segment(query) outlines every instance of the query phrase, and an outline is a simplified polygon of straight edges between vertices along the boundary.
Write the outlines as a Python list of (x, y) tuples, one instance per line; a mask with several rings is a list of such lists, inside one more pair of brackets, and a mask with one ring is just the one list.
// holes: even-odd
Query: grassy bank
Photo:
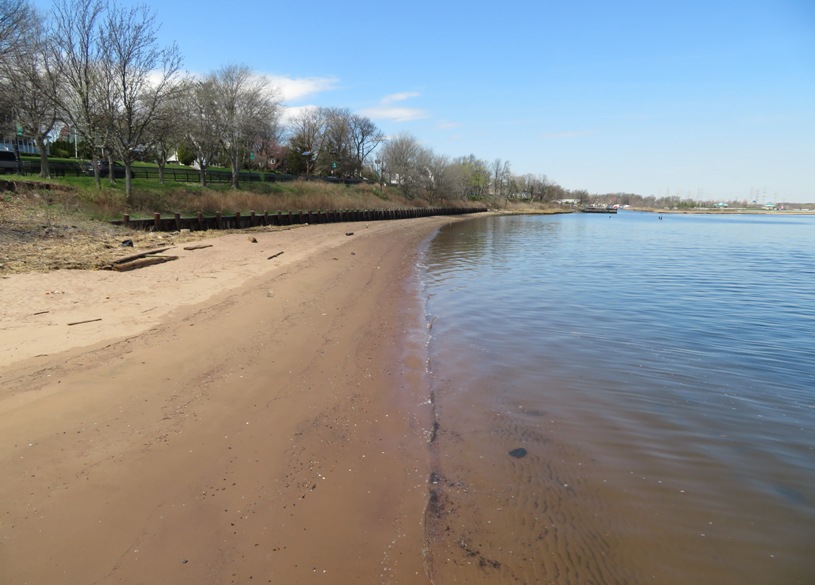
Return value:
[[(317, 181), (294, 181), (270, 183), (248, 183), (238, 190), (222, 185), (203, 187), (197, 184), (169, 182), (162, 184), (152, 180), (133, 179), (133, 195), (128, 203), (124, 193), (124, 179), (119, 179), (113, 184), (103, 178), (101, 188), (97, 188), (92, 177), (69, 177), (45, 180), (27, 177), (21, 182), (14, 176), (6, 176), (5, 180), (15, 182), (17, 195), (35, 199), (39, 196), (44, 204), (60, 206), (64, 212), (78, 213), (93, 218), (104, 220), (118, 219), (126, 212), (132, 217), (149, 216), (154, 212), (192, 214), (200, 211), (205, 213), (289, 210), (378, 209), (405, 207), (424, 207), (431, 204), (421, 199), (405, 200), (397, 189), (366, 183), (347, 185)], [(457, 206), (467, 205), (457, 201)]]

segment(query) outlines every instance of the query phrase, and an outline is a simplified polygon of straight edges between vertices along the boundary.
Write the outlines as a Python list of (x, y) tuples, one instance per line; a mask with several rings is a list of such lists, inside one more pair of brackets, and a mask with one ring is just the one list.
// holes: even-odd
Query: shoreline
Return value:
[(433, 416), (425, 395), (422, 345), (407, 333), (415, 325), (420, 301), (408, 282), (421, 246), (441, 225), (473, 216), (348, 224), (333, 224), (254, 234), (257, 244), (238, 234), (212, 239), (213, 247), (180, 254), (176, 261), (128, 273), (66, 272), (15, 275), (0, 282), (6, 295), (0, 344), (0, 453), (7, 476), (0, 489), (0, 581), (29, 583), (82, 582), (220, 583), (341, 581), (428, 584), (423, 516), (428, 497), (428, 435)]

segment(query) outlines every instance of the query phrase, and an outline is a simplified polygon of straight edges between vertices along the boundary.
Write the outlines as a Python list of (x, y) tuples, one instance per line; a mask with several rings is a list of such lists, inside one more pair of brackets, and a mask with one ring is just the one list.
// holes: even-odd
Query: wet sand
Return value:
[(421, 242), (451, 217), (313, 226), (278, 232), (229, 236), (201, 242), (213, 247), (191, 251), (173, 250), (179, 260), (126, 273), (76, 271), (15, 275), (0, 280), (3, 301), (0, 329), (0, 583), (373, 583), (412, 584), (429, 583), (423, 513), (428, 499), (428, 439), (432, 421), (423, 374), (423, 345), (406, 333), (419, 322), (420, 308), (408, 285)]

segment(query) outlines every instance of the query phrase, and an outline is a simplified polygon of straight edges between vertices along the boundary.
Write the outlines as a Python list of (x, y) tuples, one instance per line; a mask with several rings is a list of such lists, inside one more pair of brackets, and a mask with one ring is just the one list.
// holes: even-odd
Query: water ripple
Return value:
[[(492, 582), (528, 581), (571, 573), (601, 582), (720, 583), (815, 582), (810, 543), (815, 542), (815, 305), (815, 218), (775, 216), (682, 216), (621, 213), (616, 216), (501, 217), (450, 225), (430, 243), (422, 268), (428, 318), (433, 320), (430, 351), (440, 430), (436, 456), (452, 486), (445, 493), (465, 532), (451, 531), (484, 559), (494, 560)], [(486, 521), (491, 506), (508, 510), (506, 519)], [(523, 446), (530, 455), (513, 463), (505, 453)], [(505, 554), (510, 545), (524, 551), (526, 562)], [(568, 556), (570, 546), (584, 557)]]

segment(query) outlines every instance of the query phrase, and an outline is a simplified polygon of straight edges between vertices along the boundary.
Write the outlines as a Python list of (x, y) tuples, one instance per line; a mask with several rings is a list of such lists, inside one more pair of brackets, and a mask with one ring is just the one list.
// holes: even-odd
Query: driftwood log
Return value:
[(146, 256), (146, 257), (135, 259), (129, 262), (117, 263), (112, 266), (113, 270), (122, 272), (123, 271), (128, 271), (148, 266), (162, 263), (178, 259), (178, 256)]
[(211, 247), (214, 245), (210, 244), (205, 244), (207, 245), (193, 245), (184, 247), (183, 249), (187, 251), (202, 249)]
[(94, 318), (96, 319), (91, 319), (74, 322), (69, 323), (66, 325), (71, 326), (72, 326), (89, 323), (101, 321), (103, 319), (99, 318)]
[(130, 261), (148, 256), (152, 254), (157, 254), (171, 249), (175, 246), (170, 246), (168, 247), (151, 249), (142, 252), (121, 257), (112, 261), (112, 264), (115, 266), (122, 263), (126, 263)]

